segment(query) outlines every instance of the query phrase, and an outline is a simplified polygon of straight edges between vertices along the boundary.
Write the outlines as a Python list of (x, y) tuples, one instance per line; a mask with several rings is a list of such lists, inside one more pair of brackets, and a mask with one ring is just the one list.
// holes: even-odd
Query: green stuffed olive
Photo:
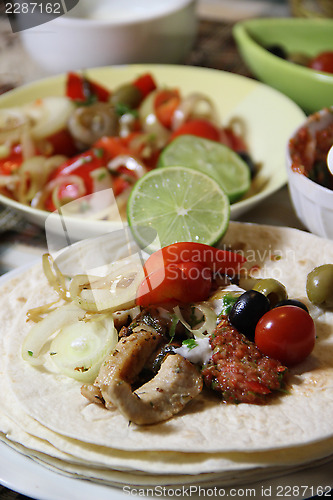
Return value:
[(318, 305), (324, 305), (329, 307), (333, 307), (333, 264), (325, 264), (315, 268), (308, 274), (306, 284), (306, 291), (309, 299), (313, 304)]
[(265, 295), (270, 303), (271, 307), (274, 307), (278, 302), (288, 299), (287, 291), (284, 285), (277, 280), (270, 278), (265, 279), (260, 279), (254, 284), (253, 289)]
[(112, 105), (116, 105), (121, 104), (133, 109), (137, 107), (140, 103), (142, 99), (142, 95), (139, 89), (133, 85), (129, 84), (124, 84), (116, 89), (113, 93), (111, 97), (110, 102)]

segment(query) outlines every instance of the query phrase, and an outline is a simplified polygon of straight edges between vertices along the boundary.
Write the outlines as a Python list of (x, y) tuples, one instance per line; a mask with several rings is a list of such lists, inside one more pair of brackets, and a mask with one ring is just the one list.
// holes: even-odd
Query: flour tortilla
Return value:
[[(63, 464), (63, 469), (79, 466), (88, 469), (104, 468), (123, 477), (140, 474), (150, 475), (157, 485), (161, 471), (170, 477), (166, 481), (186, 480), (183, 475), (198, 476), (202, 483), (204, 474), (214, 474), (212, 481), (231, 481), (236, 471), (242, 471), (242, 476), (264, 474), (307, 463), (330, 455), (333, 442), (333, 355), (333, 313), (311, 307), (316, 323), (318, 340), (313, 354), (303, 363), (292, 370), (292, 389), (290, 394), (283, 395), (267, 406), (241, 405), (225, 405), (203, 394), (194, 401), (179, 415), (167, 422), (153, 426), (141, 427), (129, 424), (121, 414), (88, 403), (80, 394), (80, 383), (62, 376), (35, 369), (23, 361), (20, 354), (22, 341), (30, 327), (25, 321), (26, 310), (52, 299), (54, 295), (37, 266), (3, 290), (3, 334), (0, 340), (0, 374), (4, 403), (0, 416), (0, 429), (14, 443), (20, 443), (29, 453), (42, 454), (45, 461)], [(307, 273), (317, 265), (333, 261), (333, 243), (302, 232), (290, 229), (231, 223), (223, 244), (243, 251), (251, 266), (260, 265), (259, 275), (272, 276), (285, 283), (290, 297), (298, 298), (308, 303), (305, 296), (305, 281)], [(28, 300), (19, 315), (18, 310), (24, 296)], [(126, 477), (130, 483), (134, 478)]]

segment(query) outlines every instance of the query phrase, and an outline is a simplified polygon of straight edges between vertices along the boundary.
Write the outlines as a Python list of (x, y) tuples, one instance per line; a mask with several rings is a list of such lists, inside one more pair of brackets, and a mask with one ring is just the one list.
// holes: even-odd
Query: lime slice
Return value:
[(162, 167), (178, 165), (191, 168), (201, 172), (213, 178), (227, 194), (231, 203), (235, 202), (245, 194), (250, 187), (251, 180), (249, 167), (241, 158), (237, 153), (220, 143), (191, 135), (184, 135), (174, 139), (164, 150), (159, 157), (158, 167)]
[[(224, 192), (214, 180), (203, 173), (184, 167), (166, 167), (162, 169), (154, 169), (137, 181), (131, 193), (127, 206), (127, 212), (128, 222), (134, 237), (140, 246), (151, 252), (175, 242), (184, 241), (193, 241), (213, 245), (219, 241), (227, 229), (230, 215), (230, 206), (228, 198)], [(150, 238), (153, 231), (155, 238)]]

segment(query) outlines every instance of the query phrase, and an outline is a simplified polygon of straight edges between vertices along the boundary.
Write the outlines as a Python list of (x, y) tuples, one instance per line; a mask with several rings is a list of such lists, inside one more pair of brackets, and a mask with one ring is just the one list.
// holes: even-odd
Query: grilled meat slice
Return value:
[(152, 360), (160, 350), (161, 346), (166, 344), (166, 335), (171, 322), (170, 315), (165, 313), (161, 316), (157, 309), (150, 309), (142, 312), (131, 324), (127, 329), (126, 336), (121, 337), (112, 353), (104, 360), (94, 384), (82, 386), (81, 393), (92, 402), (97, 403), (103, 402), (107, 409), (116, 406), (123, 415), (131, 421), (140, 425), (151, 424), (166, 420), (183, 409), (187, 402), (200, 393), (203, 385), (202, 376), (194, 365), (177, 354), (170, 354), (165, 357), (157, 374), (149, 381), (133, 392), (133, 386), (139, 379), (142, 372), (146, 366), (151, 368)]
[(189, 401), (195, 397), (201, 392), (203, 384), (202, 377), (194, 365), (176, 353), (175, 355), (168, 355), (164, 360), (159, 371), (155, 377), (134, 392), (133, 393), (130, 384), (120, 380), (115, 381), (108, 388), (108, 396), (117, 407), (122, 414), (131, 421), (139, 425), (143, 425), (152, 424), (166, 420), (170, 418), (181, 411)]
[(142, 328), (136, 327), (130, 336), (121, 338), (112, 353), (104, 360), (94, 384), (95, 386), (99, 387), (107, 407), (114, 404), (110, 395), (111, 387), (121, 381), (125, 382), (131, 386), (139, 375), (143, 368), (147, 360), (162, 342), (162, 336), (158, 334), (155, 330), (149, 327)]

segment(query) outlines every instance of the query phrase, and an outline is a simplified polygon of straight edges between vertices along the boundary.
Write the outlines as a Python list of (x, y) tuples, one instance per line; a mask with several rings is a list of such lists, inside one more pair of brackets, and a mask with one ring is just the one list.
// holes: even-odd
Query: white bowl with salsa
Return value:
[(333, 239), (333, 176), (330, 172), (327, 165), (327, 155), (333, 144), (333, 106), (319, 111), (308, 117), (304, 124), (296, 130), (289, 140), (287, 148), (287, 172), (291, 199), (298, 217), (309, 231), (320, 236)]

